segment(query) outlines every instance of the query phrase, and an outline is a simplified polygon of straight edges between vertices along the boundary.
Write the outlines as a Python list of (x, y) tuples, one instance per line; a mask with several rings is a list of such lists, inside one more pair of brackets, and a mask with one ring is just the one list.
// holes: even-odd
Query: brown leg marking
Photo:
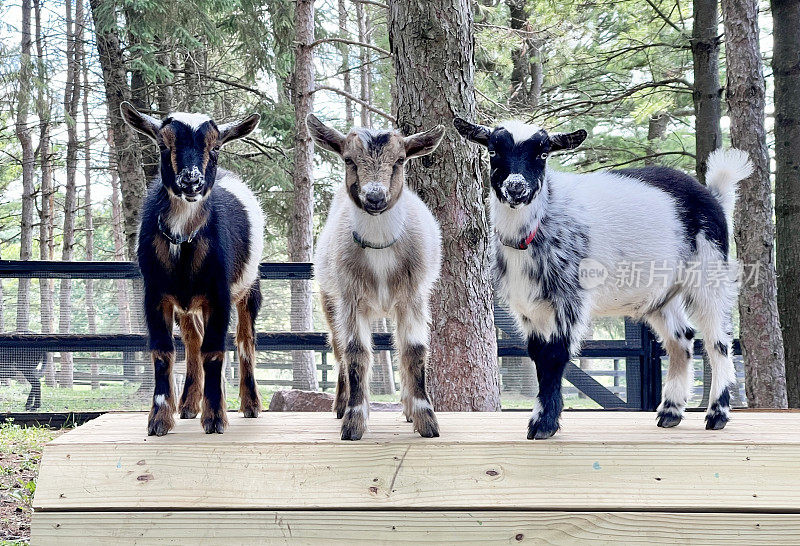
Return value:
[(203, 389), (204, 376), (201, 349), (204, 328), (202, 316), (195, 313), (185, 313), (181, 316), (180, 324), (183, 340), (186, 347), (186, 377), (180, 401), (179, 410), (181, 419), (194, 419), (200, 411)]
[(432, 404), (426, 390), (426, 365), (428, 349), (425, 345), (417, 344), (412, 344), (401, 348), (401, 365), (403, 372), (403, 387), (404, 395), (403, 399), (404, 411), (408, 421), (413, 421), (415, 430), (423, 437), (439, 437), (439, 431), (438, 422), (434, 413)]
[(204, 383), (204, 395), (201, 422), (206, 433), (223, 433), (228, 424), (225, 403), (224, 384), (223, 377), (224, 351), (219, 351), (203, 353)]
[(248, 296), (241, 299), (237, 304), (238, 319), (236, 341), (239, 354), (240, 383), (239, 387), (240, 405), (239, 411), (247, 418), (256, 418), (262, 410), (261, 400), (254, 374), (256, 360), (255, 345), (255, 328), (252, 301), (251, 303), (252, 293), (248, 291)]

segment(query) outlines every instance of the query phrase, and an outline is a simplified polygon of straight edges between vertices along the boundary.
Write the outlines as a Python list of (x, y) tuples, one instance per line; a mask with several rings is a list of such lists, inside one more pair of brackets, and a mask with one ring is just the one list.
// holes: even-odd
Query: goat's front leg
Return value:
[(346, 340), (343, 358), (347, 373), (347, 391), (349, 395), (341, 430), (341, 439), (346, 440), (360, 440), (366, 430), (369, 410), (367, 391), (369, 384), (369, 373), (372, 357), (372, 349), (370, 325), (368, 318), (357, 310), (355, 304), (351, 305), (346, 304), (340, 315), (341, 321), (336, 327)]
[(529, 423), (527, 439), (546, 439), (554, 435), (559, 430), (559, 420), (563, 407), (563, 400), (561, 390), (562, 379), (565, 367), (569, 360), (569, 342), (565, 337), (555, 334), (549, 339), (545, 339), (534, 333), (529, 335), (528, 342), (528, 351), (530, 358), (535, 362), (539, 385), (539, 391)]
[(395, 340), (400, 353), (402, 389), (401, 399), (407, 421), (413, 422), (414, 428), (423, 437), (439, 437), (438, 423), (426, 387), (426, 367), (429, 350), (428, 306), (422, 301), (413, 301), (397, 309), (397, 325)]
[(209, 302), (209, 316), (201, 349), (203, 362), (204, 378), (204, 401), (202, 410), (201, 423), (206, 433), (223, 433), (228, 423), (226, 410), (225, 389), (223, 372), (225, 341), (229, 323), (230, 311), (230, 298), (224, 294)]
[(145, 314), (149, 335), (149, 343), (154, 370), (155, 384), (152, 405), (148, 420), (148, 435), (163, 436), (173, 428), (175, 407), (174, 390), (172, 372), (175, 356), (174, 343), (172, 337), (172, 329), (174, 317), (174, 306), (170, 298), (163, 298), (149, 290), (145, 292)]

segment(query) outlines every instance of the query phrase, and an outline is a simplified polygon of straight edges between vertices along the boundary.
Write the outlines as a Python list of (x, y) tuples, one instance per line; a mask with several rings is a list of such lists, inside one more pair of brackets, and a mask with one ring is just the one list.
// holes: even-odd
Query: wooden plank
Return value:
[(361, 508), (578, 510), (800, 511), (800, 413), (737, 413), (725, 431), (704, 431), (702, 414), (690, 414), (678, 428), (666, 430), (655, 428), (653, 413), (566, 413), (562, 433), (550, 441), (525, 441), (525, 413), (465, 414), (440, 414), (441, 438), (421, 439), (397, 413), (372, 413), (371, 430), (360, 443), (339, 441), (339, 422), (329, 414), (266, 413), (256, 420), (230, 415), (231, 427), (225, 435), (204, 435), (197, 420), (178, 422), (174, 432), (161, 438), (145, 436), (145, 414), (107, 414), (55, 440), (45, 448), (34, 505), (37, 510), (166, 509), (190, 507), (194, 509), (354, 509)]
[(380, 511), (160, 511), (156, 512), (97, 512), (35, 513), (32, 525), (32, 543), (58, 545), (79, 543), (83, 546), (113, 544), (174, 544), (221, 539), (227, 544), (257, 544), (267, 542), (320, 542), (338, 544), (395, 542), (481, 544), (492, 542), (515, 543), (565, 543), (588, 542), (595, 544), (732, 544), (784, 544), (800, 542), (800, 517), (794, 514), (622, 512), (524, 512), (520, 511), (420, 512)]

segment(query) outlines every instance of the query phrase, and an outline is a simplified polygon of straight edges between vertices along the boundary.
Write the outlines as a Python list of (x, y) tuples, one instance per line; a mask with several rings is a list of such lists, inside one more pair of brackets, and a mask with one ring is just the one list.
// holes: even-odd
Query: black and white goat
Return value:
[[(254, 375), (255, 353), (255, 320), (261, 304), (258, 270), (263, 248), (264, 216), (252, 191), (233, 173), (216, 168), (219, 150), (224, 144), (247, 135), (256, 128), (260, 117), (254, 114), (241, 121), (218, 125), (208, 116), (200, 114), (172, 113), (162, 120), (140, 113), (129, 103), (122, 103), (121, 112), (127, 123), (156, 142), (161, 152), (160, 176), (151, 183), (144, 201), (138, 240), (138, 261), (144, 280), (144, 301), (150, 348), (155, 372), (155, 388), (148, 426), (148, 435), (165, 435), (174, 425), (173, 413), (178, 409), (182, 418), (196, 418), (203, 400), (201, 423), (206, 433), (223, 433), (227, 425), (223, 369), (225, 343), (232, 305), (236, 306), (238, 317), (236, 339), (240, 361), (240, 409), (246, 417), (257, 417), (262, 407)], [(180, 403), (176, 405), (172, 375), (175, 352), (172, 330), (177, 316), (186, 348), (187, 372)]]
[(493, 129), (457, 119), (453, 122), (462, 136), (489, 149), (493, 193), (491, 209), (495, 229), (494, 270), (499, 296), (508, 303), (527, 339), (529, 355), (536, 365), (540, 391), (528, 427), (528, 439), (548, 438), (557, 431), (563, 403), (561, 393), (562, 374), (569, 359), (577, 354), (594, 316), (629, 316), (646, 321), (660, 337), (670, 359), (662, 403), (658, 409), (658, 427), (674, 427), (680, 422), (692, 388), (692, 355), (694, 331), (689, 323), (689, 315), (704, 334), (713, 375), (706, 429), (722, 429), (729, 419), (729, 388), (736, 380), (729, 349), (732, 339), (732, 308), (737, 292), (735, 260), (729, 258), (729, 233), (737, 183), (752, 172), (747, 155), (739, 150), (718, 150), (708, 159), (707, 188), (688, 175), (665, 166), (581, 174), (557, 172), (546, 167), (547, 154), (577, 147), (587, 136), (586, 131), (550, 134), (540, 128), (512, 120)]
[(394, 340), (400, 355), (403, 406), (406, 418), (423, 437), (438, 437), (438, 424), (426, 389), (425, 370), (429, 350), (429, 294), (439, 275), (441, 256), (441, 238), (438, 224), (425, 204), (405, 185), (404, 164), (409, 159), (431, 153), (438, 145), (444, 133), (443, 125), (405, 138), (396, 131), (379, 131), (357, 128), (344, 135), (309, 114), (307, 124), (311, 135), (318, 145), (341, 156), (346, 164), (346, 180), (335, 196), (315, 253), (315, 275), (319, 284), (322, 304), (331, 333), (331, 343), (339, 369), (334, 409), (338, 418), (344, 418), (340, 436), (345, 440), (359, 440), (366, 429), (369, 406), (367, 398), (368, 376), (372, 360), (371, 320), (389, 315), (395, 322)]

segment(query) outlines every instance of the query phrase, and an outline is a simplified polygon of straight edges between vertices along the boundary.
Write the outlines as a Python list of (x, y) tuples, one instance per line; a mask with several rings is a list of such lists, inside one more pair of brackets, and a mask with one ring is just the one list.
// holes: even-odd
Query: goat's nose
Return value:
[(527, 190), (527, 184), (524, 177), (520, 175), (510, 175), (507, 179), (505, 183), (506, 192), (510, 195), (517, 196), (523, 195)]
[(385, 196), (383, 191), (378, 190), (371, 190), (366, 193), (365, 197), (367, 202), (371, 205), (377, 206), (383, 204), (385, 200)]

